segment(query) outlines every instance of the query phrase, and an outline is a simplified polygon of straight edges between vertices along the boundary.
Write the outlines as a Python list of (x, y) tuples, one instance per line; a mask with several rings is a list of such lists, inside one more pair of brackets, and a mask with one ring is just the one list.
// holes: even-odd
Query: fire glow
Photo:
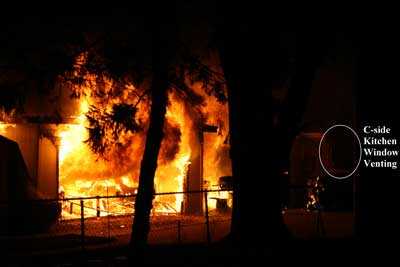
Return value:
[[(120, 142), (130, 144), (126, 149), (113, 154), (108, 159), (104, 159), (93, 153), (86, 141), (89, 137), (87, 114), (91, 106), (99, 105), (92, 96), (92, 86), (84, 87), (85, 94), (79, 100), (77, 111), (71, 124), (62, 124), (57, 127), (59, 167), (59, 193), (64, 198), (107, 196), (122, 196), (115, 198), (105, 198), (85, 200), (85, 216), (99, 216), (129, 214), (133, 212), (133, 197), (121, 197), (134, 195), (137, 191), (141, 157), (144, 149), (146, 135), (145, 131), (138, 133), (131, 133), (127, 132), (118, 137)], [(175, 93), (171, 90), (168, 95), (169, 103), (166, 114), (166, 123), (172, 127), (173, 131), (164, 131), (165, 135), (161, 146), (155, 178), (155, 192), (183, 192), (185, 182), (192, 159), (198, 151), (196, 141), (198, 134), (196, 112)], [(232, 174), (226, 146), (227, 134), (227, 105), (219, 103), (212, 97), (202, 93), (206, 103), (200, 108), (207, 123), (218, 124), (220, 132), (207, 137), (204, 146), (203, 177), (205, 182), (202, 189), (216, 189), (219, 177)], [(170, 195), (156, 196), (153, 202), (153, 213), (175, 214), (182, 212), (183, 193)], [(75, 218), (80, 214), (79, 201), (74, 202), (64, 202), (63, 213), (63, 218)], [(147, 124), (150, 107), (149, 101), (142, 101), (138, 107), (138, 116)], [(106, 110), (111, 109), (112, 105), (121, 101), (132, 103), (131, 94), (126, 94), (119, 98), (113, 99), (106, 105), (100, 106)], [(215, 197), (228, 198), (227, 193), (210, 193), (208, 201), (210, 208), (215, 208)], [(114, 82), (107, 80), (105, 90), (111, 90)], [(134, 87), (128, 83), (129, 90), (135, 91)], [(99, 77), (92, 77), (92, 81), (97, 81)], [(96, 86), (95, 82), (91, 85)]]

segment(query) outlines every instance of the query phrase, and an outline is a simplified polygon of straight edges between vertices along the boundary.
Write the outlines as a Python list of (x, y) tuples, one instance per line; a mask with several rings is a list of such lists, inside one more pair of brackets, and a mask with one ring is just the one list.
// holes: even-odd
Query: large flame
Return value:
[[(114, 169), (113, 161), (119, 159), (104, 160), (95, 155), (85, 143), (89, 135), (86, 128), (87, 122), (85, 114), (88, 110), (90, 99), (81, 99), (79, 113), (76, 119), (76, 124), (68, 124), (59, 126), (58, 133), (59, 141), (59, 162), (60, 190), (65, 197), (83, 197), (96, 196), (127, 195), (136, 193), (138, 174), (138, 165), (135, 165), (136, 169), (127, 169), (127, 173), (121, 173), (121, 169)], [(180, 131), (179, 149), (173, 160), (167, 161), (159, 157), (155, 180), (155, 188), (157, 192), (183, 192), (183, 186), (191, 156), (191, 133), (194, 124), (185, 112), (185, 104), (170, 92), (169, 97), (172, 104), (167, 107), (166, 120), (170, 123), (178, 126)], [(176, 213), (181, 211), (183, 197), (182, 193), (174, 195), (155, 197), (154, 206), (156, 212)], [(125, 213), (132, 212), (131, 199), (124, 199), (109, 199), (108, 205), (99, 205), (110, 213)], [(133, 147), (125, 156), (131, 157), (132, 161), (139, 162), (143, 147)], [(91, 210), (95, 213), (99, 206), (98, 201), (88, 201), (89, 215)], [(137, 139), (133, 144), (144, 146), (143, 135), (131, 136)], [(71, 212), (71, 207), (67, 206), (67, 214)], [(167, 138), (161, 144), (166, 146)], [(71, 213), (64, 215), (70, 217)], [(80, 211), (76, 207), (76, 212)]]
[[(84, 201), (85, 209), (85, 216), (101, 216), (133, 213), (134, 196), (137, 191), (141, 160), (143, 154), (149, 117), (150, 104), (148, 100), (143, 100), (138, 107), (137, 115), (142, 121), (145, 126), (142, 132), (121, 132), (117, 140), (122, 144), (127, 144), (121, 149), (115, 150), (105, 159), (94, 153), (90, 148), (87, 142), (89, 135), (88, 129), (89, 123), (87, 115), (92, 107), (96, 107), (107, 112), (111, 112), (114, 104), (125, 103), (132, 105), (137, 101), (138, 90), (130, 83), (125, 84), (125, 89), (122, 93), (103, 102), (96, 98), (95, 88), (101, 87), (104, 93), (110, 92), (115, 86), (114, 81), (110, 78), (89, 74), (85, 78), (88, 82), (73, 87), (78, 87), (82, 93), (79, 99), (71, 100), (67, 104), (59, 103), (62, 108), (73, 110), (73, 114), (68, 113), (67, 123), (56, 125), (55, 142), (58, 151), (59, 181), (59, 192), (61, 197), (70, 198), (92, 197)], [(168, 93), (168, 103), (164, 131), (165, 135), (161, 146), (155, 178), (155, 192), (182, 192), (188, 173), (189, 166), (193, 158), (198, 159), (199, 143), (198, 139), (200, 134), (204, 136), (203, 155), (203, 178), (204, 184), (202, 189), (219, 189), (218, 177), (231, 175), (231, 165), (228, 153), (228, 108), (226, 104), (220, 103), (212, 96), (207, 95), (199, 84), (195, 84), (192, 89), (204, 99), (204, 103), (199, 107), (195, 108), (184, 101), (174, 90)], [(184, 194), (169, 194), (155, 197), (153, 204), (153, 212), (172, 213), (180, 213), (184, 198)], [(13, 122), (14, 114), (7, 114), (0, 110), (0, 135), (8, 135), (10, 130), (19, 126)], [(79, 201), (63, 201), (63, 218), (77, 218), (80, 212)], [(228, 199), (230, 195), (226, 192), (209, 194), (208, 204), (210, 208), (215, 208), (217, 199)], [(200, 133), (201, 123), (218, 126), (218, 133)], [(75, 76), (87, 57), (83, 54), (77, 58)], [(106, 132), (106, 138), (111, 138), (112, 133)], [(109, 196), (112, 198), (96, 198), (96, 196)], [(64, 89), (70, 93), (70, 88), (66, 85)]]
[[(59, 125), (57, 129), (59, 160), (59, 170), (60, 194), (65, 198), (76, 197), (119, 196), (119, 197), (85, 200), (85, 215), (90, 216), (114, 214), (125, 214), (133, 212), (133, 198), (123, 198), (122, 196), (135, 194), (137, 189), (141, 158), (143, 154), (146, 135), (145, 131), (138, 133), (123, 133), (118, 137), (121, 143), (128, 143), (127, 148), (106, 159), (101, 158), (93, 152), (85, 141), (89, 138), (87, 113), (92, 105), (107, 110), (111, 109), (113, 104), (120, 102), (133, 103), (132, 95), (125, 93), (105, 104), (98, 102), (92, 93), (99, 77), (93, 75), (87, 79), (92, 81), (82, 89), (85, 93), (81, 96), (73, 119), (75, 123)], [(155, 192), (182, 192), (184, 183), (192, 157), (192, 152), (198, 150), (194, 147), (200, 145), (194, 140), (198, 134), (198, 119), (190, 106), (175, 93), (171, 91), (168, 95), (169, 104), (167, 108), (165, 135), (161, 146), (155, 178)], [(204, 153), (204, 179), (207, 183), (203, 189), (216, 189), (218, 184), (218, 177), (232, 174), (229, 158), (227, 151), (228, 119), (227, 105), (218, 103), (215, 98), (207, 95), (198, 86), (193, 89), (204, 97), (205, 103), (201, 109), (201, 113), (205, 115), (205, 122), (219, 127), (218, 133), (205, 134)], [(153, 212), (172, 213), (180, 213), (184, 198), (183, 194), (156, 196), (153, 203)], [(76, 217), (79, 213), (79, 201), (64, 202), (63, 217)], [(139, 106), (138, 116), (148, 123), (149, 101), (144, 101)], [(211, 194), (208, 201), (211, 208), (215, 207), (215, 198), (229, 198), (226, 194)], [(104, 91), (111, 90), (114, 84), (112, 80), (104, 78)], [(127, 84), (131, 91), (135, 90), (133, 85)]]
[(9, 128), (15, 128), (16, 126), (15, 124), (11, 124), (3, 122), (0, 122), (0, 135), (7, 135), (7, 132)]

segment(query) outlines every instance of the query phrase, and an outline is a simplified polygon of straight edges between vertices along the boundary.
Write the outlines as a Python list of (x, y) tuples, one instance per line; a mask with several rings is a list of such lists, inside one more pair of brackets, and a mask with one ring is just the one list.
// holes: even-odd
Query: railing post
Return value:
[(316, 221), (316, 225), (318, 237), (325, 237), (326, 234), (324, 224), (323, 225), (322, 213), (320, 209), (317, 210)]
[(207, 239), (207, 243), (210, 244), (211, 242), (211, 236), (209, 224), (209, 219), (208, 202), (208, 195), (206, 190), (204, 193), (205, 209), (206, 225)]
[(81, 215), (80, 219), (81, 235), (81, 243), (82, 249), (84, 249), (85, 237), (85, 233), (84, 216), (84, 201), (82, 200), (80, 200), (80, 208), (81, 214), (79, 215)]
[(96, 196), (96, 216), (99, 217), (100, 217), (100, 197), (98, 196)]

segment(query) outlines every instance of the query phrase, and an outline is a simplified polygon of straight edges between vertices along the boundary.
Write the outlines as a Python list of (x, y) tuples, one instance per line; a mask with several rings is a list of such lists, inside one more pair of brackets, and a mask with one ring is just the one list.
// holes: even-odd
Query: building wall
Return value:
[(37, 190), (43, 197), (48, 198), (58, 198), (58, 186), (59, 188), (58, 179), (58, 159), (56, 146), (47, 138), (40, 138), (39, 143), (39, 149), (38, 172), (38, 177)]
[(18, 143), (18, 144), (23, 155), (26, 166), (27, 166), (30, 177), (32, 178), (36, 186), (37, 179), (38, 153), (39, 129), (38, 125), (30, 124), (18, 124), (14, 127), (9, 127), (2, 135), (6, 137)]
[(41, 127), (46, 127), (46, 125), (24, 123), (16, 124), (15, 127), (8, 127), (0, 134), (18, 143), (30, 176), (34, 183), (36, 190), (41, 198), (57, 198), (58, 187), (57, 158), (57, 151), (55, 145), (47, 138), (40, 136)]

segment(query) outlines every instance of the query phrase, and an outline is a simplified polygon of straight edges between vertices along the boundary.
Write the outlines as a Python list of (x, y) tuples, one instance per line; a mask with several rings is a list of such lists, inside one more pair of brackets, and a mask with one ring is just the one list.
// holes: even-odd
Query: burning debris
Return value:
[(322, 208), (320, 198), (320, 194), (325, 191), (325, 187), (321, 180), (319, 176), (315, 177), (317, 178), (312, 178), (308, 179), (307, 184), (307, 191), (306, 210), (310, 211), (313, 210), (321, 210)]

